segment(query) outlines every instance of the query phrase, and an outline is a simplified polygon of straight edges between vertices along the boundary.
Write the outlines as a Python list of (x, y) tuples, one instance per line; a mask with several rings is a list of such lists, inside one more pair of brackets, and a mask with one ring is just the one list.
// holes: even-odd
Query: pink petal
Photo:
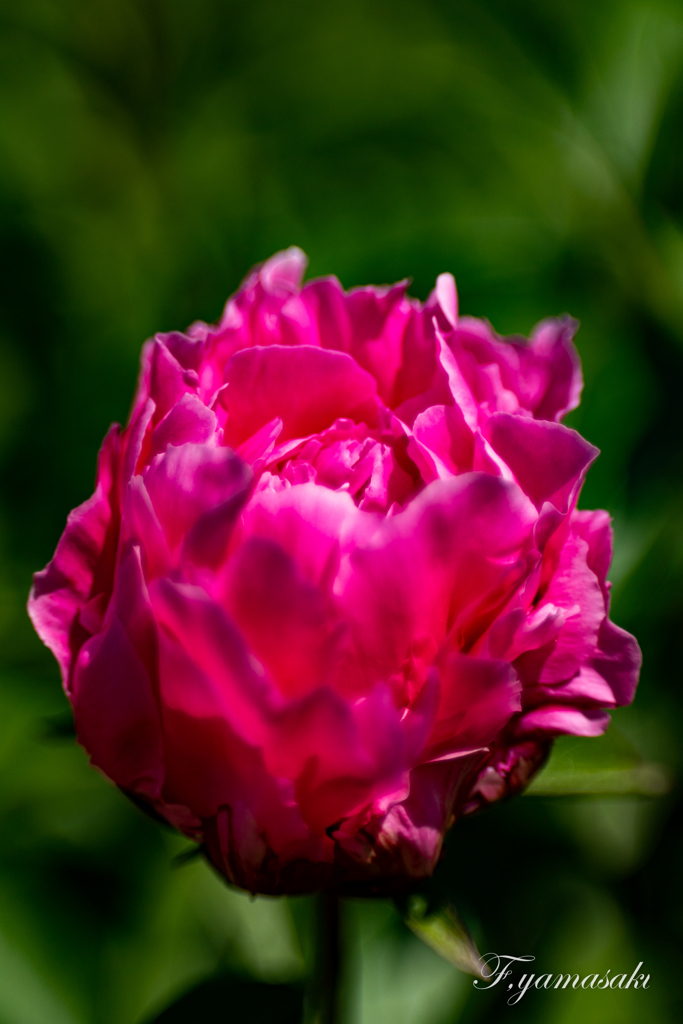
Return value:
[(460, 406), (434, 405), (418, 415), (413, 424), (413, 435), (408, 450), (420, 468), (425, 482), (429, 482), (434, 479), (443, 479), (471, 470), (474, 456), (474, 438), (472, 432), (465, 422)]
[(570, 705), (550, 704), (524, 713), (517, 722), (515, 731), (519, 736), (538, 732), (553, 735), (599, 736), (606, 731), (610, 721), (610, 716), (606, 711), (590, 708), (577, 708)]
[(145, 588), (137, 549), (129, 547), (119, 566), (114, 608), (104, 631), (86, 642), (81, 649), (74, 669), (72, 698), (80, 743), (89, 751), (92, 762), (121, 787), (140, 791), (152, 796), (158, 795), (163, 773), (160, 721), (151, 678), (156, 668), (156, 631)]
[(186, 393), (157, 425), (152, 433), (149, 459), (164, 451), (169, 444), (177, 446), (187, 443), (205, 444), (217, 441), (218, 422), (215, 414), (194, 394)]
[(567, 413), (578, 406), (583, 385), (580, 361), (572, 340), (578, 325), (573, 319), (566, 317), (556, 320), (551, 319), (542, 322), (534, 329), (528, 347), (519, 347), (521, 379), (520, 397), (526, 407), (533, 410), (535, 418), (558, 421)]
[(258, 273), (260, 281), (266, 291), (275, 294), (290, 294), (298, 292), (309, 259), (298, 246), (292, 246), (287, 249), (279, 252), (265, 261)]
[(301, 293), (301, 299), (309, 313), (312, 322), (316, 324), (318, 336), (318, 342), (321, 347), (349, 353), (351, 349), (351, 322), (346, 305), (346, 296), (338, 280), (334, 276), (313, 281), (306, 284)]
[(144, 475), (145, 484), (155, 510), (164, 530), (171, 551), (175, 550), (202, 515), (227, 504), (246, 500), (251, 474), (245, 463), (229, 449), (189, 443), (177, 447), (169, 445), (163, 455), (156, 456)]
[(28, 612), (39, 636), (56, 656), (66, 688), (73, 657), (87, 636), (78, 626), (77, 617), (84, 605), (98, 593), (107, 592), (111, 586), (117, 538), (115, 532), (118, 523), (112, 521), (112, 512), (116, 510), (115, 480), (118, 466), (120, 443), (120, 427), (116, 425), (109, 430), (99, 455), (97, 487), (93, 496), (69, 514), (66, 527), (51, 561), (45, 569), (35, 574), (28, 602)]
[(266, 538), (276, 542), (288, 553), (306, 579), (328, 592), (338, 572), (342, 556), (354, 546), (357, 531), (366, 523), (371, 530), (380, 520), (359, 512), (350, 496), (312, 483), (308, 483), (278, 491), (261, 491), (253, 497), (242, 514), (239, 530), (240, 538), (257, 537)]
[(152, 503), (142, 478), (136, 475), (129, 482), (125, 500), (121, 528), (121, 540), (123, 544), (130, 542), (136, 543), (141, 552), (145, 578), (148, 582), (157, 577), (165, 574), (171, 569), (171, 557), (164, 532), (154, 510)]
[(351, 342), (350, 353), (359, 365), (372, 374), (377, 382), (377, 390), (386, 403), (390, 401), (397, 373), (402, 363), (403, 355), (403, 336), (414, 305), (405, 295), (406, 281), (389, 288), (375, 288), (371, 287), (354, 289), (346, 296), (346, 306), (351, 326)]
[(567, 512), (589, 466), (599, 454), (598, 449), (588, 443), (575, 431), (556, 423), (530, 419), (497, 412), (488, 419), (485, 433), (494, 450), (501, 456), (512, 471), (521, 487), (539, 509), (548, 500), (561, 512)]
[(178, 642), (162, 634), (160, 638), (160, 696), (162, 711), (166, 773), (163, 796), (168, 802), (186, 804), (202, 819), (216, 814), (221, 806), (247, 805), (274, 850), (278, 851), (288, 844), (306, 837), (307, 832), (294, 802), (291, 787), (274, 778), (267, 770), (259, 747), (251, 744), (231, 724), (229, 697), (220, 682), (205, 672)]
[(588, 543), (572, 533), (563, 546), (559, 561), (539, 608), (550, 603), (564, 612), (565, 622), (557, 637), (541, 647), (523, 654), (517, 658), (515, 664), (524, 682), (554, 683), (571, 678), (592, 655), (596, 648), (599, 630), (606, 615), (604, 600), (599, 581), (586, 562)]
[(471, 642), (483, 618), (508, 599), (526, 571), (526, 560), (521, 556), (535, 518), (534, 509), (516, 486), (485, 474), (465, 474), (449, 480), (433, 482), (399, 514), (383, 521), (371, 540), (352, 551), (349, 575), (338, 584), (339, 598), (346, 617), (353, 625), (354, 657), (344, 665), (346, 684), (361, 691), (372, 681), (387, 679), (398, 670), (415, 638), (432, 635), (438, 647), (450, 635), (454, 644)]
[(192, 370), (199, 371), (207, 348), (206, 340), (206, 334), (191, 336), (178, 331), (174, 331), (164, 334), (156, 334), (156, 339), (159, 343), (163, 344), (185, 370)]
[(377, 419), (376, 385), (372, 376), (361, 369), (353, 359), (344, 353), (302, 345), (294, 347), (273, 345), (242, 350), (233, 356), (226, 367), (225, 379), (229, 386), (220, 398), (229, 415), (225, 430), (225, 442), (235, 448), (276, 416), (283, 420), (282, 440), (310, 435), (322, 430), (338, 417), (347, 417), (373, 425)]
[(441, 668), (441, 699), (430, 742), (433, 757), (445, 751), (472, 750), (484, 746), (493, 740), (498, 733), (521, 707), (521, 685), (514, 669), (507, 661), (484, 659), (453, 653), (447, 656)]
[[(185, 649), (200, 672), (211, 682), (212, 700), (219, 700), (216, 713), (226, 718), (234, 732), (250, 743), (262, 745), (267, 735), (269, 714), (278, 704), (278, 695), (263, 671), (250, 653), (239, 631), (223, 609), (200, 588), (172, 582), (168, 579), (160, 579), (150, 586), (150, 597), (160, 626)], [(189, 714), (206, 713), (201, 707), (197, 712), (196, 701), (203, 699), (199, 688), (189, 687), (182, 699)]]
[(196, 372), (191, 369), (185, 369), (172, 354), (163, 342), (160, 335), (156, 337), (152, 352), (151, 365), (150, 390), (149, 394), (156, 407), (156, 422), (163, 418), (172, 407), (181, 399), (184, 394), (195, 392), (199, 382)]
[(242, 544), (230, 561), (224, 592), (225, 606), (244, 635), (252, 651), (265, 667), (285, 697), (299, 696), (331, 681), (339, 639), (339, 622), (327, 598), (300, 573), (295, 563), (279, 545), (269, 540), (252, 537)]
[(597, 649), (590, 660), (590, 665), (607, 683), (614, 697), (615, 703), (619, 706), (628, 705), (634, 698), (642, 662), (642, 655), (638, 644), (634, 637), (605, 617), (600, 628)]

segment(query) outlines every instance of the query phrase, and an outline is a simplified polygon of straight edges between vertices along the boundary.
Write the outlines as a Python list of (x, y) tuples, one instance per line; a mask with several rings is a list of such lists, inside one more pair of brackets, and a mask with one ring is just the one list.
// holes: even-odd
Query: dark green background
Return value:
[[(526, 797), (455, 826), (440, 875), (485, 951), (537, 955), (538, 971), (631, 971), (641, 959), (653, 977), (648, 992), (533, 992), (511, 1009), (497, 992), (481, 993), (407, 931), (392, 903), (349, 904), (346, 912), (348, 1021), (375, 1024), (517, 1021), (562, 1024), (675, 1022), (681, 1015), (682, 833), (679, 793), (683, 584), (683, 5), (670, 0), (487, 0), (480, 2), (377, 0), (1, 0), (0, 16), (0, 1024), (136, 1024), (153, 1018), (198, 981), (229, 969), (264, 982), (297, 982), (310, 959), (307, 901), (254, 901), (221, 885), (201, 861), (173, 862), (189, 844), (144, 819), (92, 769), (71, 738), (56, 665), (33, 634), (24, 609), (31, 573), (49, 559), (70, 508), (90, 495), (98, 445), (111, 420), (126, 419), (141, 342), (152, 333), (215, 317), (250, 265), (295, 242), (309, 252), (311, 275), (336, 273), (346, 287), (413, 276), (412, 294), (425, 298), (438, 272), (455, 273), (464, 312), (488, 317), (499, 332), (527, 332), (539, 318), (568, 311), (583, 323), (577, 340), (586, 376), (585, 400), (569, 421), (603, 450), (583, 492), (583, 507), (607, 507), (615, 517), (614, 618), (642, 641), (645, 663), (636, 705), (617, 714), (604, 741), (564, 741), (552, 766), (570, 772), (654, 763), (664, 796)], [(229, 985), (206, 1012), (178, 1009), (172, 1020), (247, 1020)]]

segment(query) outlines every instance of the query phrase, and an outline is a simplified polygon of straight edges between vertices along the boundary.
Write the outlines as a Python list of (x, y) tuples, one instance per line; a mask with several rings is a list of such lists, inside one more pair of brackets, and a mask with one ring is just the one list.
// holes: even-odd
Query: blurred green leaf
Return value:
[(537, 775), (525, 791), (525, 795), (538, 797), (583, 795), (606, 796), (633, 796), (654, 797), (663, 796), (672, 789), (673, 775), (670, 769), (658, 763), (644, 760), (623, 734), (613, 724), (606, 734), (597, 738), (563, 737), (556, 741), (548, 763)]
[(672, 784), (671, 774), (662, 766), (655, 763), (644, 763), (631, 768), (590, 772), (578, 770), (547, 770), (540, 773), (524, 793), (529, 796), (554, 796), (587, 795), (604, 796), (615, 795), (624, 796), (628, 795), (652, 797), (662, 796), (670, 791)]

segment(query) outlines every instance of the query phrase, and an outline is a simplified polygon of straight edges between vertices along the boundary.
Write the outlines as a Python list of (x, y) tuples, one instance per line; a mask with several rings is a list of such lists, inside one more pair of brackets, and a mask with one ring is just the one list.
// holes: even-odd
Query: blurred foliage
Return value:
[[(215, 975), (196, 999), (212, 998), (235, 977), (263, 984), (296, 984), (310, 965), (310, 901), (250, 900), (220, 884), (201, 861), (182, 857), (189, 844), (146, 820), (94, 771), (68, 734), (56, 666), (32, 632), (23, 610), (31, 572), (48, 561), (69, 510), (90, 494), (97, 448), (111, 420), (125, 419), (143, 338), (200, 318), (213, 321), (249, 266), (293, 242), (309, 252), (311, 275), (336, 273), (347, 286), (413, 277), (412, 293), (424, 298), (441, 270), (455, 272), (464, 312), (487, 316), (500, 332), (526, 332), (543, 316), (569, 311), (583, 322), (578, 339), (586, 376), (585, 400), (569, 421), (604, 450), (584, 489), (583, 507), (607, 506), (615, 516), (614, 618), (640, 638), (646, 660), (636, 706), (617, 713), (605, 741), (564, 741), (531, 796), (455, 825), (433, 885), (460, 909), (481, 950), (536, 955), (540, 971), (630, 970), (642, 959), (653, 976), (648, 992), (530, 992), (515, 1011), (519, 1020), (558, 1023), (676, 1021), (681, 1014), (676, 948), (683, 936), (683, 822), (679, 788), (683, 587), (683, 151), (683, 9), (677, 0), (349, 0), (337, 5), (304, 0), (3, 0), (0, 4), (0, 527), (0, 1024), (132, 1024), (151, 1020), (186, 991)], [(503, 990), (480, 991), (409, 933), (393, 903), (347, 903), (347, 1021), (440, 1024), (507, 1020)], [(612, 794), (549, 798), (561, 777), (584, 778), (596, 770), (632, 772)]]

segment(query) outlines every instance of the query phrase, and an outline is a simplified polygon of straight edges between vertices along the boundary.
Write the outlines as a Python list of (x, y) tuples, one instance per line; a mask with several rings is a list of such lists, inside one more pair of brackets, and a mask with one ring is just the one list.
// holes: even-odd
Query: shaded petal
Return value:
[(515, 664), (524, 683), (553, 683), (570, 679), (587, 662), (596, 649), (599, 630), (606, 616), (604, 599), (598, 579), (588, 565), (586, 559), (589, 544), (572, 532), (563, 546), (558, 564), (538, 609), (550, 604), (563, 611), (565, 620), (558, 635), (542, 646), (521, 655), (516, 659)]
[(143, 476), (156, 513), (162, 525), (171, 551), (175, 550), (202, 515), (226, 504), (245, 500), (251, 480), (251, 471), (235, 453), (225, 448), (216, 448), (199, 444), (187, 443), (176, 447), (169, 444), (164, 454), (156, 456)]
[(231, 725), (224, 688), (200, 667), (181, 645), (163, 634), (160, 638), (160, 693), (163, 721), (166, 773), (163, 795), (168, 802), (185, 804), (203, 819), (216, 814), (221, 806), (246, 807), (259, 825), (256, 833), (264, 835), (275, 852), (297, 840), (305, 839), (308, 833), (295, 804), (291, 785), (273, 777), (265, 766), (260, 748), (247, 742)]
[(270, 540), (250, 537), (240, 546), (230, 561), (223, 591), (226, 607), (246, 638), (253, 652), (266, 668), (285, 696), (299, 696), (330, 681), (340, 636), (339, 629), (340, 623), (322, 592), (302, 575), (293, 559), (277, 544)]
[(57, 658), (67, 690), (70, 667), (75, 654), (87, 636), (77, 623), (78, 614), (87, 602), (100, 593), (108, 594), (111, 587), (117, 541), (118, 513), (115, 490), (120, 448), (120, 427), (116, 425), (109, 430), (99, 455), (97, 486), (93, 496), (69, 514), (66, 527), (51, 561), (45, 569), (35, 574), (28, 602), (28, 613), (39, 636)]
[(470, 750), (482, 747), (492, 741), (498, 733), (521, 707), (521, 684), (513, 667), (507, 661), (476, 658), (451, 652), (440, 667), (441, 685), (441, 697), (436, 720), (430, 739), (431, 757), (445, 751)]
[(597, 650), (590, 659), (590, 667), (606, 681), (617, 705), (621, 706), (631, 703), (634, 697), (642, 662), (642, 655), (636, 639), (605, 617), (601, 625), (598, 638)]
[(153, 797), (158, 796), (163, 774), (160, 719), (154, 692), (153, 678), (156, 673), (156, 631), (142, 575), (138, 549), (129, 546), (119, 566), (113, 612), (109, 614), (104, 631), (86, 642), (81, 649), (74, 669), (72, 698), (79, 740), (89, 753), (93, 763), (122, 788), (135, 790)]
[(275, 774), (295, 779), (296, 798), (304, 818), (313, 829), (324, 830), (341, 818), (353, 814), (389, 790), (394, 790), (406, 766), (402, 732), (397, 712), (386, 687), (378, 687), (367, 699), (352, 705), (325, 686), (289, 705), (276, 716), (266, 754), (270, 770)]
[[(221, 712), (236, 733), (251, 744), (262, 744), (267, 737), (269, 713), (280, 703), (279, 697), (261, 667), (251, 654), (241, 634), (224, 610), (199, 587), (174, 583), (167, 579), (160, 579), (150, 586), (150, 597), (159, 623), (191, 656), (198, 669), (210, 680), (214, 692), (221, 695)], [(201, 700), (200, 691), (189, 688), (184, 698), (189, 713), (194, 713), (195, 701)]]
[(328, 277), (315, 280), (306, 284), (301, 293), (301, 300), (307, 308), (312, 322), (316, 324), (318, 335), (318, 341), (321, 347), (349, 353), (351, 349), (351, 322), (346, 304), (346, 296), (337, 277)]
[(166, 346), (162, 340), (163, 336), (156, 336), (151, 354), (150, 397), (155, 404), (156, 410), (156, 422), (162, 419), (184, 394), (195, 392), (199, 381), (196, 371), (192, 369), (185, 369)]
[(406, 281), (387, 288), (366, 287), (351, 290), (346, 297), (346, 306), (351, 326), (351, 340), (350, 353), (361, 367), (371, 373), (377, 382), (377, 390), (386, 403), (390, 401), (394, 388), (395, 378), (403, 359), (403, 335), (415, 304), (405, 296)]
[(129, 482), (124, 505), (121, 528), (121, 543), (125, 544), (131, 541), (138, 544), (144, 554), (143, 564), (145, 571), (145, 577), (148, 581), (168, 572), (171, 566), (170, 554), (163, 530), (155, 512), (144, 482), (141, 477), (135, 476)]

